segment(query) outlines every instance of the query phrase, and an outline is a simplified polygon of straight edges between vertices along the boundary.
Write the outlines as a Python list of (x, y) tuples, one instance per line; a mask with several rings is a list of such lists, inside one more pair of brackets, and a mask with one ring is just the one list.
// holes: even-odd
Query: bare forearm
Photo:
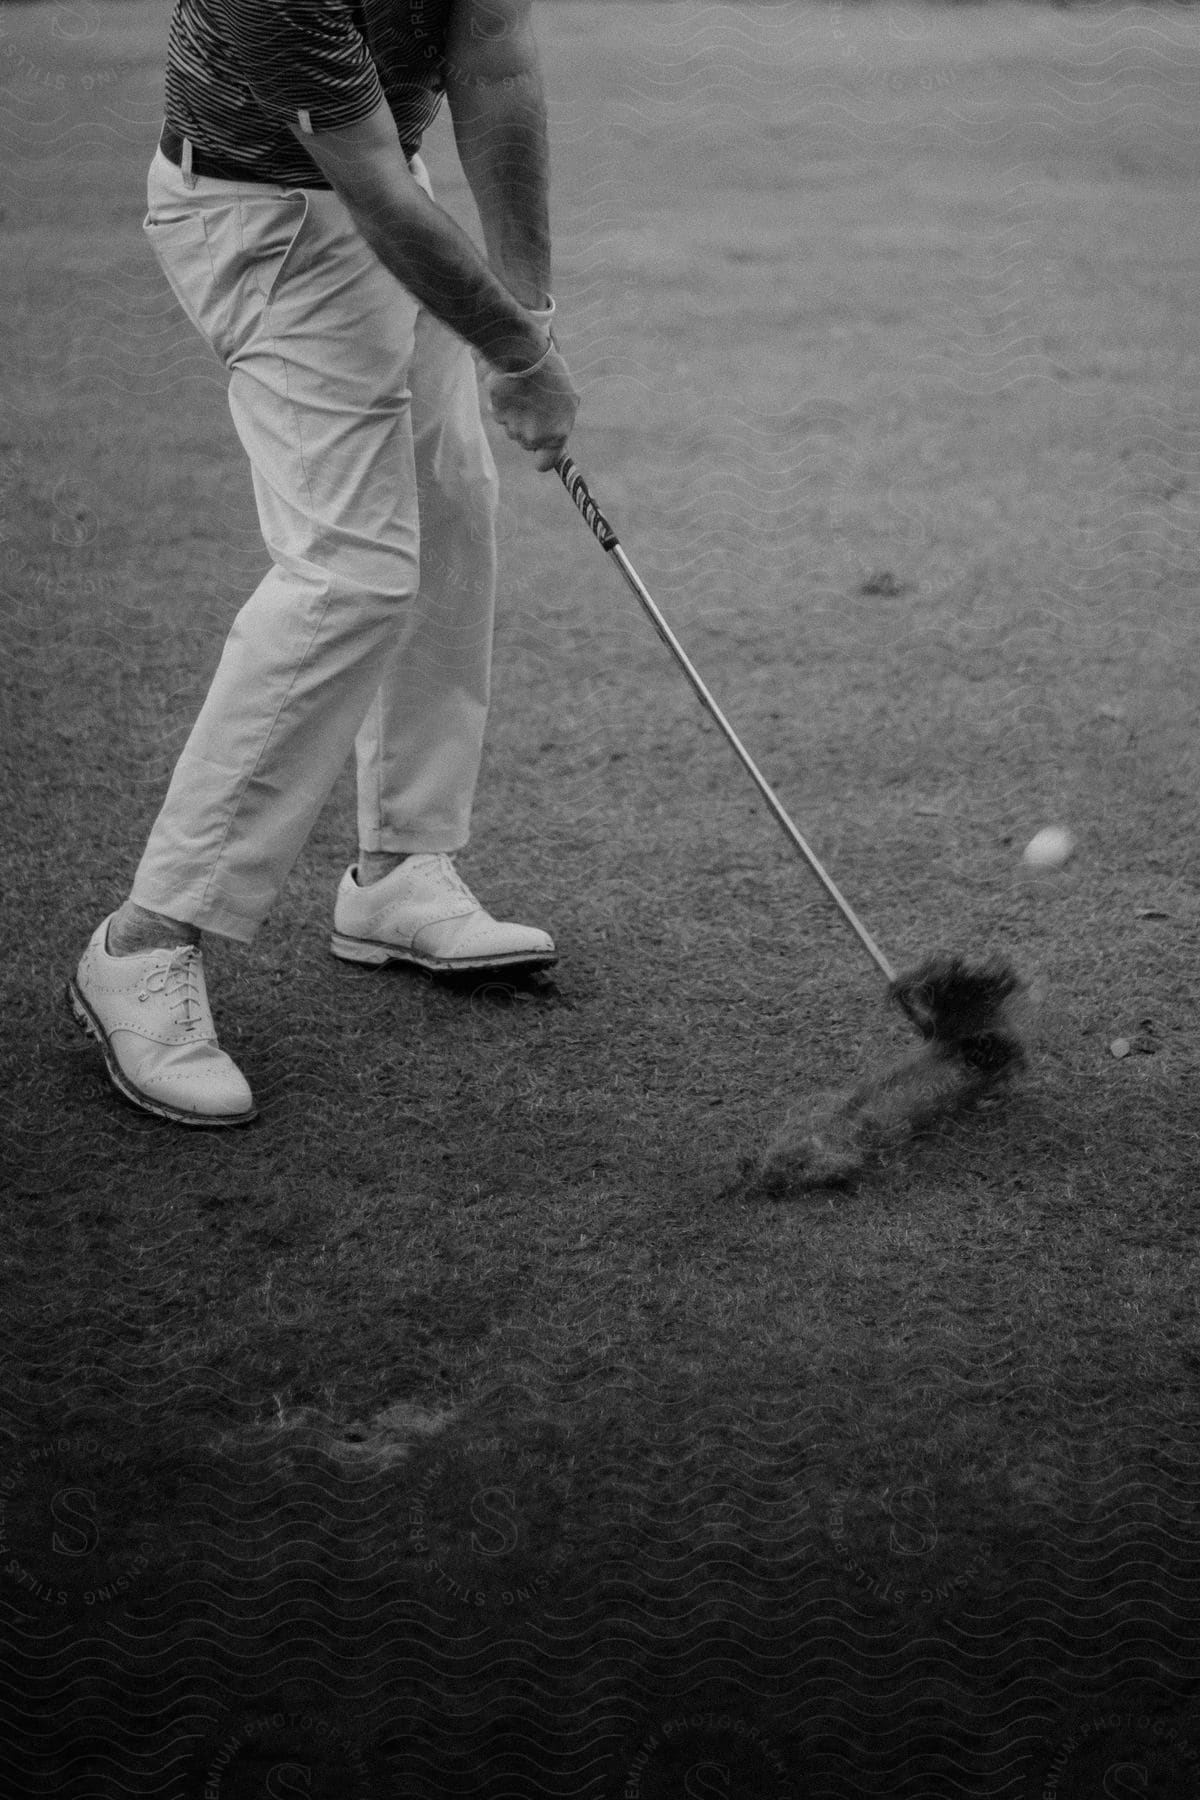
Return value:
[(526, 368), (542, 354), (546, 335), (525, 314), (524, 306), (483, 260), (474, 244), (449, 215), (419, 191), (399, 216), (385, 205), (357, 210), (356, 222), (383, 265), (425, 306), (483, 354), (492, 367), (505, 371)]
[(489, 263), (506, 287), (527, 306), (538, 309), (550, 291), (549, 164), (544, 97), (540, 72), (535, 64), (518, 75), (495, 81), (449, 80), (449, 92), (458, 152), (478, 209)]
[(410, 293), (487, 358), (499, 371), (519, 370), (538, 360), (547, 338), (455, 221), (423, 191), (404, 161), (391, 114), (382, 106), (371, 117), (353, 126), (302, 140), (345, 203), (360, 231), (381, 262)]

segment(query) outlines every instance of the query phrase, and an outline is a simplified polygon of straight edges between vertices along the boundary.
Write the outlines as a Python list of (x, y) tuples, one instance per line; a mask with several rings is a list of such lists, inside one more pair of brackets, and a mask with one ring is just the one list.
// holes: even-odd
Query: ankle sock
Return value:
[[(361, 888), (373, 885), (375, 881), (386, 878), (386, 875), (376, 876), (369, 881), (364, 881), (361, 876), (361, 862), (354, 864), (353, 877), (355, 885)], [(394, 853), (393, 868), (398, 867), (414, 853)], [(389, 869), (386, 873), (390, 874), (393, 870)]]

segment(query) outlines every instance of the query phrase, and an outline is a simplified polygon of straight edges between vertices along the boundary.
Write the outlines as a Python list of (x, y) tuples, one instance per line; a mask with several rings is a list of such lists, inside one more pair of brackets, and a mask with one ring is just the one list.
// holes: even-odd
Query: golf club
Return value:
[(774, 818), (888, 982), (889, 997), (919, 1030), (927, 1045), (917, 1057), (854, 1090), (850, 1096), (826, 1096), (776, 1139), (759, 1170), (760, 1183), (769, 1191), (785, 1191), (789, 1185), (816, 1186), (844, 1180), (857, 1171), (866, 1154), (969, 1101), (1024, 1062), (1024, 1050), (1005, 1005), (1024, 988), (1011, 966), (997, 959), (975, 968), (959, 957), (933, 956), (910, 972), (899, 975), (788, 814), (717, 703), (634, 568), (574, 460), (564, 453), (553, 465), (575, 506), (634, 594), (704, 707), (737, 755)]

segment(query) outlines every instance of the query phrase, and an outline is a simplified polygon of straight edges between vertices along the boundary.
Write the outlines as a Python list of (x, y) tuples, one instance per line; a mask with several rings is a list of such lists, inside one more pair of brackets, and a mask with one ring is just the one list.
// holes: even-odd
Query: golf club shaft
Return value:
[(554, 465), (567, 491), (603, 549), (610, 556), (651, 621), (657, 633), (679, 665), (702, 704), (734, 750), (783, 832), (797, 849), (890, 984), (896, 981), (895, 969), (799, 831), (716, 702), (627, 557), (613, 529), (597, 505), (584, 478), (571, 458), (564, 453)]

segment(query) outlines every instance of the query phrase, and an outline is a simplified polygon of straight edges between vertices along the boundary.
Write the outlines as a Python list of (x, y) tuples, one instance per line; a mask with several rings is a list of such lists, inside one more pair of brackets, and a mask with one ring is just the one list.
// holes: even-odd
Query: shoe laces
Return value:
[(151, 973), (144, 984), (147, 991), (166, 995), (174, 1019), (189, 1031), (198, 1027), (202, 1021), (203, 1005), (200, 952), (195, 945), (186, 945), (172, 952), (169, 961)]
[(448, 892), (466, 901), (474, 908), (478, 908), (480, 903), (456, 868), (450, 856), (446, 854), (441, 857), (434, 879)]
[[(448, 853), (423, 853), (427, 866), (419, 871), (410, 871), (417, 885), (416, 898), (433, 900), (439, 894), (450, 900), (462, 901), (467, 909), (476, 910), (480, 908), (480, 903), (461, 876)], [(410, 865), (404, 862), (395, 873), (402, 878)]]

